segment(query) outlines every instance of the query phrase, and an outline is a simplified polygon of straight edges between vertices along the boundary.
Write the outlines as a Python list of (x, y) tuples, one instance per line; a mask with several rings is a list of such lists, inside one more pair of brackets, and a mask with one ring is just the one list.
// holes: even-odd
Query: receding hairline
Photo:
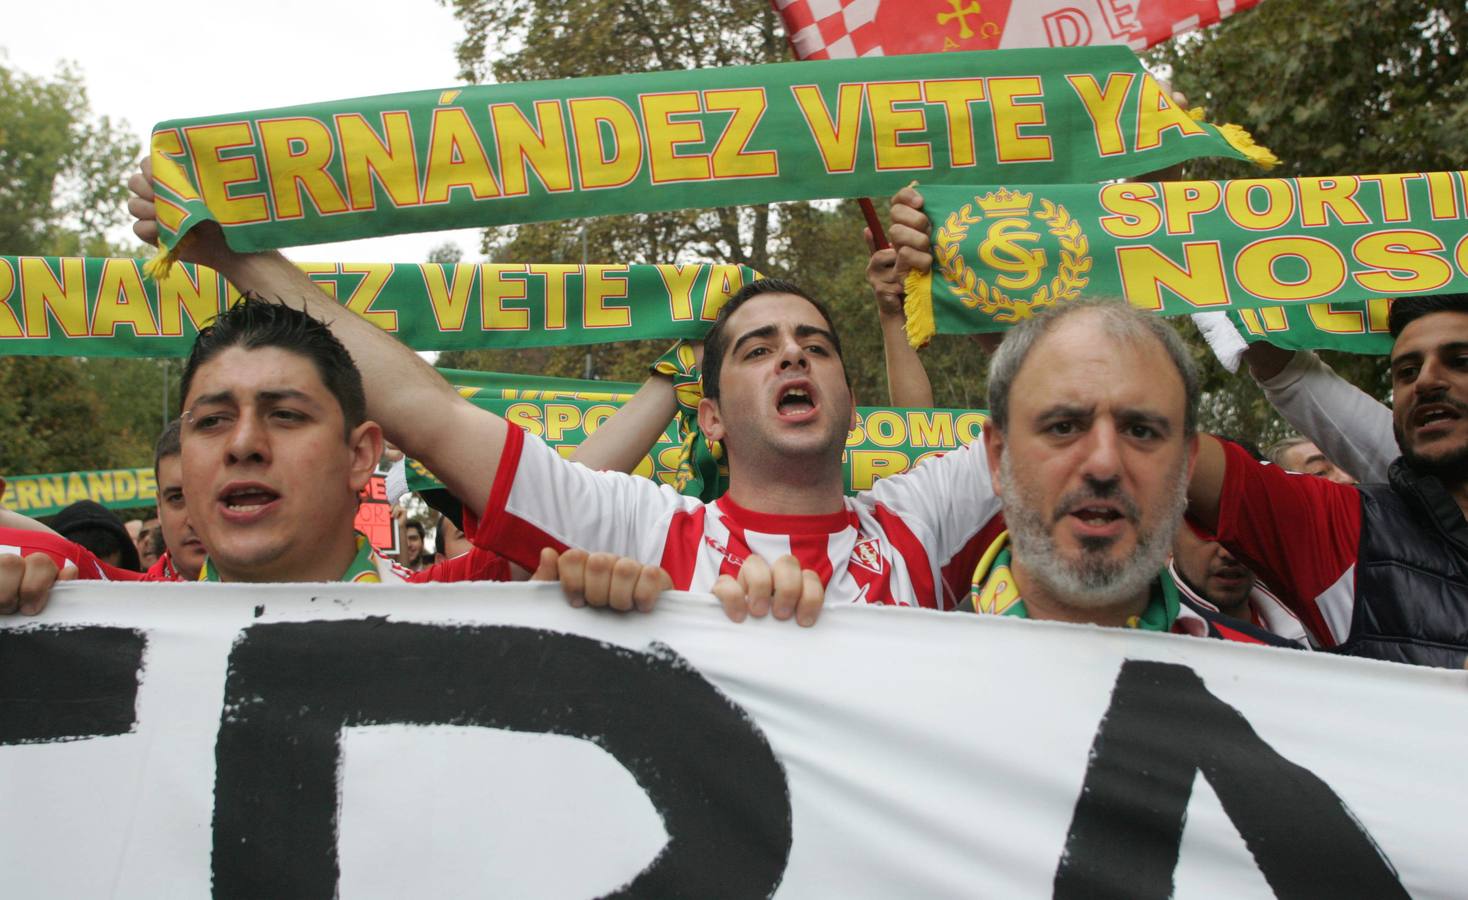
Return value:
[[(1158, 354), (1160, 360), (1166, 363), (1165, 368), (1176, 380), (1183, 417), (1176, 422), (1180, 432), (1185, 430), (1184, 423), (1187, 417), (1188, 389), (1186, 378), (1175, 363), (1163, 338), (1145, 326), (1129, 327), (1100, 327), (1091, 333), (1093, 338), (1106, 337), (1116, 343), (1138, 348), (1146, 347)], [(1036, 354), (1047, 341), (1060, 335), (1070, 326), (1081, 327), (1087, 319), (1098, 319), (1106, 323), (1121, 323), (1126, 321), (1106, 312), (1104, 306), (1096, 305), (1076, 309), (1060, 318), (1037, 335), (1012, 376), (1009, 405), (1012, 414), (1015, 392), (1025, 372), (1030, 368)], [(1127, 411), (1141, 411), (1135, 404), (1126, 404)], [(1040, 409), (1047, 409), (1062, 401), (1054, 400)]]

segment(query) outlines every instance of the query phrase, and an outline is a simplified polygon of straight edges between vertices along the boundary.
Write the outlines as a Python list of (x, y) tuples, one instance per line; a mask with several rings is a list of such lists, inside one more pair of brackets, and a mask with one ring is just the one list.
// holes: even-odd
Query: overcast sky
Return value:
[[(93, 111), (126, 121), (145, 149), (152, 125), (166, 119), (235, 112), (404, 91), (448, 87), (459, 83), (453, 47), (461, 32), (450, 11), (432, 0), (201, 0), (134, 3), (124, 0), (31, 0), (11, 7), (0, 40), (9, 67), (34, 75), (51, 75), (62, 60), (76, 62), (86, 82)], [(423, 262), (431, 248), (450, 240), (463, 248), (466, 260), (480, 260), (478, 229), (377, 238), (288, 249), (287, 254), (300, 261)]]

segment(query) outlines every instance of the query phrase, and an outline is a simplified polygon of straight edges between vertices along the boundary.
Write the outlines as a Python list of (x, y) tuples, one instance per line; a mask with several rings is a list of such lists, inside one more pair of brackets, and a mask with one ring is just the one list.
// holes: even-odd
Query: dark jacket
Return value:
[(1355, 612), (1349, 638), (1338, 650), (1346, 654), (1439, 667), (1461, 668), (1468, 657), (1468, 519), (1437, 477), (1418, 473), (1399, 458), (1390, 468), (1388, 485), (1361, 485), (1362, 525), (1355, 581)]

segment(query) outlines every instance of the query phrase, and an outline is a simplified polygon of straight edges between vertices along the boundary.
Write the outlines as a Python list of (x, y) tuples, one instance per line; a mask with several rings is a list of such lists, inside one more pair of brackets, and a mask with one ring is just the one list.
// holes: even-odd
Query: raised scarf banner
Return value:
[[(1290, 321), (1307, 321), (1337, 349), (1375, 348), (1372, 311), (1336, 311), (1334, 304), (1371, 301), (1384, 296), (1468, 291), (1468, 210), (1461, 171), (1378, 175), (1224, 181), (923, 188), (925, 207), (932, 223), (933, 272), (908, 277), (908, 336), (919, 346), (936, 333), (1002, 332), (1043, 307), (1087, 296), (1124, 298), (1135, 307), (1167, 316), (1210, 310), (1234, 311), (1261, 330), (1287, 331)], [(1266, 307), (1307, 307), (1284, 317)]]
[[(516, 376), (451, 369), (438, 370), (472, 402), (503, 417), (567, 455), (619, 408), (641, 386), (629, 383)], [(976, 410), (857, 407), (858, 422), (849, 435), (843, 455), (848, 495), (870, 489), (878, 478), (908, 470), (928, 456), (956, 449), (978, 439), (988, 413)], [(713, 500), (724, 491), (717, 476), (708, 479), (709, 494), (699, 485), (689, 486), (696, 474), (689, 471), (688, 446), (691, 433), (674, 419), (634, 473)], [(419, 462), (410, 459), (407, 469), (408, 489), (415, 491), (441, 489), (443, 484)]]
[(649, 73), (453, 88), (163, 122), (153, 129), (151, 152), (162, 246), (174, 254), (179, 238), (202, 221), (217, 220), (234, 250), (248, 251), (391, 234), (620, 214), (812, 199), (889, 195), (914, 178), (937, 183), (1070, 182), (1131, 176), (1206, 155), (1272, 161), (1239, 127), (1207, 125), (1177, 106), (1125, 47), (951, 53)]
[(1256, 5), (1260, 0), (1009, 0), (986, 0), (982, 4), (957, 0), (771, 0), (785, 22), (790, 43), (801, 59), (822, 59), (949, 51), (1120, 44), (1140, 51), (1190, 30), (1211, 25), (1230, 15)]
[(1287, 306), (1263, 306), (1256, 309), (1229, 310), (1228, 316), (1244, 339), (1250, 343), (1262, 340), (1283, 348), (1296, 350), (1329, 349), (1372, 355), (1388, 355), (1394, 343), (1388, 328), (1388, 314), (1392, 298), (1374, 297), (1368, 300), (1330, 303), (1311, 303)]
[[(609, 265), (461, 263), (457, 264), (305, 263), (298, 264), (326, 293), (416, 350), (538, 347), (595, 344), (625, 340), (701, 338), (728, 297), (759, 275), (746, 266), (717, 264)], [(127, 258), (39, 257), (0, 256), (0, 355), (186, 357), (199, 330), (240, 297), (234, 287), (209, 268), (182, 264), (157, 280), (145, 277), (143, 261)]]
[(42, 618), (0, 617), (5, 689), (0, 698), (0, 857), (7, 897), (593, 897), (883, 898), (902, 897), (1453, 897), (1468, 883), (1458, 798), (1468, 795), (1468, 674), (1181, 636), (967, 614), (862, 606), (827, 608), (813, 629), (765, 618), (733, 625), (708, 595), (664, 594), (652, 614), (611, 615), (568, 607), (557, 585), (144, 585), (76, 583), (59, 586)]

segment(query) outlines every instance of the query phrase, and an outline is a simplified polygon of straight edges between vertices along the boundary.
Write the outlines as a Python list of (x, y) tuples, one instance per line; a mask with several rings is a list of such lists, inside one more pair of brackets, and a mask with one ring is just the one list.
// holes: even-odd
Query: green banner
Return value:
[(935, 333), (998, 332), (1029, 316), (1037, 308), (1086, 296), (1123, 297), (1136, 307), (1170, 316), (1209, 310), (1237, 311), (1250, 331), (1284, 333), (1295, 324), (1330, 347), (1374, 347), (1375, 312), (1353, 311), (1339, 304), (1374, 300), (1384, 313), (1383, 296), (1468, 290), (1468, 216), (1465, 212), (1463, 172), (1208, 182), (1132, 183), (998, 187), (925, 187), (925, 206), (933, 222), (933, 273), (909, 278), (908, 335), (919, 344)]
[(502, 84), (409, 93), (163, 122), (152, 131), (151, 153), (163, 247), (172, 251), (182, 235), (204, 220), (219, 221), (232, 248), (247, 251), (391, 234), (676, 209), (891, 194), (915, 177), (931, 183), (1073, 182), (1131, 176), (1206, 155), (1274, 161), (1237, 126), (1213, 126), (1175, 105), (1129, 50), (1117, 46), (940, 53)]
[(152, 468), (138, 468), (15, 476), (5, 476), (6, 486), (0, 503), (4, 508), (35, 518), (53, 515), (72, 503), (82, 500), (90, 500), (110, 509), (123, 509), (150, 506), (156, 501), (156, 478)]
[[(329, 295), (417, 350), (436, 350), (580, 345), (649, 338), (701, 338), (728, 297), (759, 275), (746, 266), (709, 264), (659, 265), (300, 263), (300, 267)], [(238, 291), (211, 269), (183, 264), (156, 280), (144, 276), (142, 261), (129, 258), (34, 257), (0, 256), (0, 354), (86, 356), (186, 356), (199, 329), (240, 297)]]
[[(497, 413), (568, 455), (640, 387), (632, 383), (586, 381), (440, 369), (441, 373), (477, 405)], [(975, 410), (857, 407), (858, 423), (849, 435), (843, 457), (848, 495), (870, 488), (878, 478), (904, 471), (930, 455), (958, 448), (978, 438), (988, 413)], [(672, 421), (660, 439), (635, 472), (682, 490), (684, 479), (682, 471), (684, 438)], [(410, 460), (407, 485), (414, 491), (442, 488), (442, 484), (420, 464)]]
[(1391, 298), (1378, 297), (1363, 301), (1328, 303), (1309, 303), (1299, 306), (1268, 306), (1255, 309), (1229, 310), (1228, 316), (1244, 339), (1251, 343), (1264, 340), (1283, 348), (1297, 350), (1329, 349), (1368, 355), (1389, 355), (1394, 342), (1389, 333), (1387, 319)]

